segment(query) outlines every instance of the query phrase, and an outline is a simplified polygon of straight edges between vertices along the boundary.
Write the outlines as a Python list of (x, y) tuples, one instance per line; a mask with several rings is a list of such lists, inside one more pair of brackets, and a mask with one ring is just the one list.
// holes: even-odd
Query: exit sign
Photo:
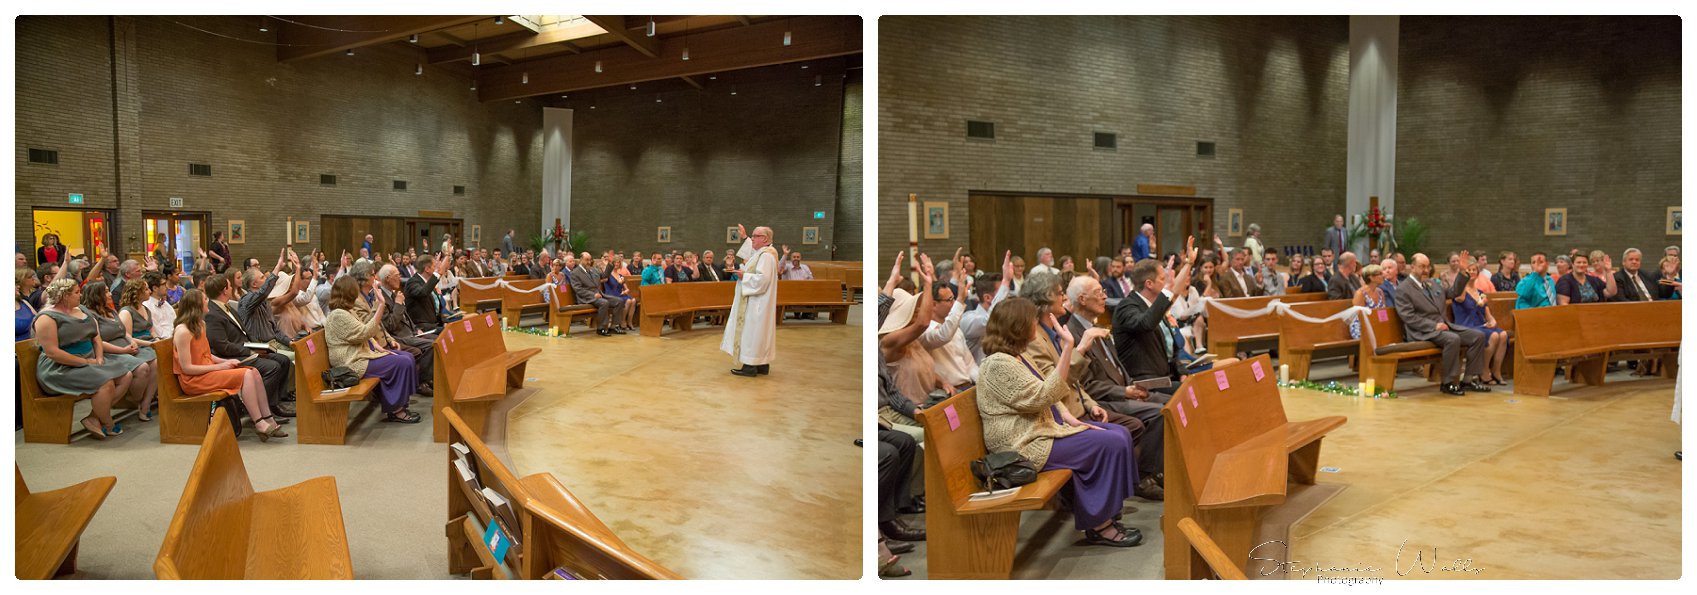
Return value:
[(78, 205), (84, 204), (84, 198), (82, 194), (73, 193), (68, 195), (68, 200), (69, 204)]
[(172, 208), (182, 208), (184, 205), (184, 201), (182, 197), (169, 197), (169, 206)]
[(825, 211), (816, 211), (812, 214), (814, 219), (825, 219)]

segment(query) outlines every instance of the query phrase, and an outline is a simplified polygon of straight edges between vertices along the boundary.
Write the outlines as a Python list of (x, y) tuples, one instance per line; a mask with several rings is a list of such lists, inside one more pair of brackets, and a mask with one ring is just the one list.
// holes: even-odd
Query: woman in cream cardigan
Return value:
[[(1039, 339), (1038, 308), (1026, 298), (1009, 298), (991, 311), (982, 345), (987, 356), (981, 363), (977, 397), (987, 452), (1015, 451), (1042, 469), (1071, 469), (1075, 500), (1073, 509), (1077, 528), (1085, 532), (1087, 544), (1129, 548), (1142, 543), (1141, 533), (1117, 523), (1127, 497), (1133, 494), (1137, 480), (1130, 433), (1124, 427), (1106, 423), (1080, 421), (1065, 408), (1056, 406), (1068, 395), (1069, 366), (1058, 366), (1046, 377), (1021, 356), (1028, 342)], [(1074, 341), (1066, 326), (1051, 321), (1050, 328), (1058, 329), (1063, 353), (1074, 349)], [(1080, 351), (1091, 349), (1093, 340), (1087, 337)]]
[(416, 393), (418, 381), (413, 356), (393, 345), (380, 345), (378, 337), (386, 337), (381, 324), (387, 300), (377, 300), (370, 320), (363, 322), (351, 311), (363, 290), (355, 275), (345, 275), (335, 280), (331, 289), (328, 305), (332, 309), (326, 321), (324, 332), (331, 367), (347, 367), (360, 377), (379, 379), (376, 394), (386, 415), (384, 422), (419, 423), (421, 417), (407, 409), (412, 394)]

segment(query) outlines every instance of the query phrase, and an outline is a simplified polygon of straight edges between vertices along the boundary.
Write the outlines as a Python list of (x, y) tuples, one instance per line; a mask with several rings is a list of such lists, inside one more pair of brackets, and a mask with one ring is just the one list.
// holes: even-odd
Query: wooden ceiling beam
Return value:
[(704, 88), (702, 84), (690, 76), (681, 76), (680, 79), (687, 83), (694, 88), (699, 90)]
[[(277, 57), (280, 62), (289, 62), (339, 53), (347, 50), (406, 39), (411, 35), (428, 33), (473, 22), (492, 17), (475, 15), (429, 16), (371, 16), (347, 15), (343, 16), (292, 16), (280, 17), (277, 36)], [(313, 26), (304, 26), (286, 21), (292, 21)]]
[(446, 46), (430, 49), (430, 63), (437, 64), (470, 59), (471, 55), (474, 50), (486, 55), (509, 52), (515, 52), (557, 44), (562, 44), (575, 53), (579, 53), (583, 50), (569, 41), (599, 34), (600, 29), (591, 23), (586, 22), (579, 25), (555, 28), (539, 34), (526, 31), (487, 39), (460, 47)]
[(628, 45), (649, 58), (658, 57), (659, 37), (649, 37), (644, 33), (634, 33), (626, 27), (625, 16), (615, 15), (611, 16), (601, 15), (583, 15), (586, 19), (605, 30), (608, 34), (624, 42)]
[[(486, 102), (519, 98), (714, 73), (862, 53), (862, 20), (856, 16), (805, 16), (695, 34), (686, 39), (692, 55), (689, 61), (680, 60), (686, 40), (680, 37), (659, 40), (655, 59), (619, 46), (571, 55), (559, 55), (528, 61), (521, 64), (484, 69), (479, 78), (479, 97)], [(792, 45), (782, 45), (784, 31), (792, 32)], [(524, 72), (529, 72), (529, 84), (520, 83)], [(602, 73), (595, 73), (595, 62), (602, 62)]]

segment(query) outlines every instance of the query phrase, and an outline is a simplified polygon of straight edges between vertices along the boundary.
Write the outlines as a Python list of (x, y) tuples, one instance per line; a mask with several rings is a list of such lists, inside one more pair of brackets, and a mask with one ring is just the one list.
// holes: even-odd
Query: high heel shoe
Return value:
[(268, 415), (258, 421), (265, 421), (269, 420), (274, 426), (268, 431), (259, 431), (256, 421), (255, 429), (259, 436), (262, 442), (268, 442), (271, 438), (275, 437), (279, 438), (288, 436), (287, 432), (283, 434), (281, 425), (275, 420), (274, 416)]
[(80, 423), (91, 436), (99, 440), (105, 440), (107, 436), (98, 421), (92, 416), (81, 419)]

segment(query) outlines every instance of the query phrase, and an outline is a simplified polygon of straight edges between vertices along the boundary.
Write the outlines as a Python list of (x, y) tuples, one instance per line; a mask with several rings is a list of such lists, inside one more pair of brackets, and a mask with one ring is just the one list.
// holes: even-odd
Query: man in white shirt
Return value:
[(810, 280), (814, 278), (809, 267), (802, 263), (802, 256), (800, 252), (791, 252), (787, 245), (782, 246), (783, 253), (781, 269), (780, 280)]
[[(964, 390), (976, 383), (977, 363), (967, 345), (963, 334), (958, 331), (965, 309), (964, 300), (957, 300), (951, 285), (939, 283), (933, 286), (933, 302), (930, 325), (918, 340), (922, 348), (928, 350), (935, 361), (934, 371), (946, 382), (959, 390)], [(956, 269), (955, 278), (956, 283), (966, 283), (965, 275)]]
[(1054, 259), (1051, 248), (1043, 247), (1038, 250), (1037, 255), (1038, 264), (1031, 268), (1026, 274), (1029, 275), (1044, 272), (1059, 275), (1060, 271), (1054, 266)]
[(166, 299), (168, 287), (164, 276), (158, 273), (149, 273), (144, 276), (144, 281), (149, 289), (150, 297), (141, 304), (146, 312), (151, 326), (152, 336), (156, 339), (163, 339), (171, 337), (174, 331), (175, 313), (173, 306)]

